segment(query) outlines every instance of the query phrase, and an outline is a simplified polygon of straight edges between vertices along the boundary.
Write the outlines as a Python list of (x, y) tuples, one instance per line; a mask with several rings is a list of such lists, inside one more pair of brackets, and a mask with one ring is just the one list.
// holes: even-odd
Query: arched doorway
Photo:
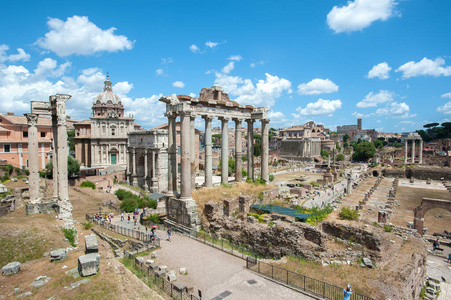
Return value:
[(118, 153), (119, 153), (117, 149), (115, 148), (111, 148), (109, 152), (109, 156), (110, 160), (109, 160), (111, 165), (116, 165), (118, 162)]
[(414, 209), (414, 228), (422, 235), (423, 235), (424, 219), (424, 217), (427, 211), (434, 208), (440, 208), (445, 209), (451, 212), (451, 200), (440, 199), (424, 198), (421, 202), (420, 206)]

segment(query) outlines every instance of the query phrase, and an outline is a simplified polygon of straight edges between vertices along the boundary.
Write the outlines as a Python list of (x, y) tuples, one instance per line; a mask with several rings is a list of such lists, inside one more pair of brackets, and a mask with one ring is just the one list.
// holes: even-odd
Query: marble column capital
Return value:
[(206, 121), (212, 121), (214, 118), (208, 115), (203, 115), (202, 118)]
[(197, 116), (196, 114), (192, 113), (190, 113), (190, 120), (193, 121), (194, 121)]
[(23, 114), (26, 116), (27, 120), (28, 127), (29, 126), (37, 126), (38, 115), (37, 114), (33, 114), (32, 113), (28, 114)]
[(266, 118), (264, 119), (260, 119), (261, 123), (269, 124), (270, 120), (271, 119)]
[(246, 121), (245, 119), (246, 123), (251, 124), (253, 125), (255, 121), (256, 120), (250, 119), (246, 119)]
[(217, 119), (221, 120), (222, 122), (226, 122), (230, 121), (231, 118), (230, 117), (226, 117), (222, 116)]
[(169, 119), (175, 119), (177, 116), (178, 115), (174, 112), (166, 112), (164, 115)]

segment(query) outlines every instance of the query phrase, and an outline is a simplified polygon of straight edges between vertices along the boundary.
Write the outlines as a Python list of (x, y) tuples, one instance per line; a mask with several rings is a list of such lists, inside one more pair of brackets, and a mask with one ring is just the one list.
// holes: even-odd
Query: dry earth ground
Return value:
[[(74, 209), (74, 218), (77, 222), (75, 226), (79, 234), (79, 249), (68, 251), (68, 258), (61, 262), (50, 263), (49, 257), (43, 257), (44, 252), (48, 252), (56, 248), (64, 248), (71, 247), (64, 237), (55, 214), (42, 214), (26, 216), (24, 207), (17, 210), (0, 219), (0, 258), (1, 266), (13, 261), (22, 261), (21, 271), (17, 274), (9, 277), (0, 276), (0, 295), (8, 299), (15, 299), (17, 295), (30, 291), (33, 294), (26, 299), (46, 299), (53, 296), (57, 299), (161, 299), (161, 297), (147, 287), (129, 271), (116, 260), (109, 245), (99, 239), (99, 252), (101, 256), (100, 270), (98, 274), (87, 278), (92, 281), (72, 290), (69, 290), (70, 284), (79, 281), (83, 277), (73, 278), (65, 272), (78, 266), (78, 257), (84, 254), (84, 236), (92, 231), (83, 229), (81, 222), (85, 222), (85, 214), (95, 212), (104, 200), (113, 199), (113, 195), (87, 189), (78, 192), (71, 188), (70, 196)], [(37, 288), (28, 285), (41, 275), (51, 277), (50, 281), (44, 286)], [(7, 187), (18, 187), (21, 183), (8, 182)], [(14, 288), (20, 288), (19, 293), (14, 292)]]

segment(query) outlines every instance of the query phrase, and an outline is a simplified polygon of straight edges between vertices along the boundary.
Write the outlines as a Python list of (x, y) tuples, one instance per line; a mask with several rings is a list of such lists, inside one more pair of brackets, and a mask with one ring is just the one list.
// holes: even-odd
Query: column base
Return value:
[(56, 211), (58, 207), (57, 202), (53, 201), (47, 201), (49, 202), (33, 203), (27, 203), (26, 206), (26, 211), (27, 215), (31, 215), (41, 213), (52, 213)]
[(177, 224), (179, 226), (184, 227), (197, 231), (200, 225), (200, 221), (197, 210), (197, 206), (194, 200), (191, 198), (181, 199), (183, 198), (178, 199), (174, 197), (166, 196), (165, 201), (167, 216), (167, 221), (169, 221), (173, 224)]

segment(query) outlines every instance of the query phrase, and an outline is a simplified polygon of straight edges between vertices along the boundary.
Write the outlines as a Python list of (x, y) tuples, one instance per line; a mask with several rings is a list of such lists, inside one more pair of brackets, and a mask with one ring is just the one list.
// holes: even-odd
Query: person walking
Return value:
[(122, 211), (121, 216), (121, 221), (124, 221), (124, 213)]
[(440, 242), (438, 237), (433, 243), (433, 251), (434, 251), (439, 247), (440, 243)]
[(170, 243), (171, 241), (171, 236), (172, 232), (170, 228), (167, 230), (168, 240)]
[(128, 214), (128, 223), (130, 223), (130, 214)]
[(353, 292), (351, 288), (351, 284), (350, 286), (349, 283), (346, 289), (343, 289), (344, 293), (344, 297), (343, 300), (350, 300), (350, 298)]

